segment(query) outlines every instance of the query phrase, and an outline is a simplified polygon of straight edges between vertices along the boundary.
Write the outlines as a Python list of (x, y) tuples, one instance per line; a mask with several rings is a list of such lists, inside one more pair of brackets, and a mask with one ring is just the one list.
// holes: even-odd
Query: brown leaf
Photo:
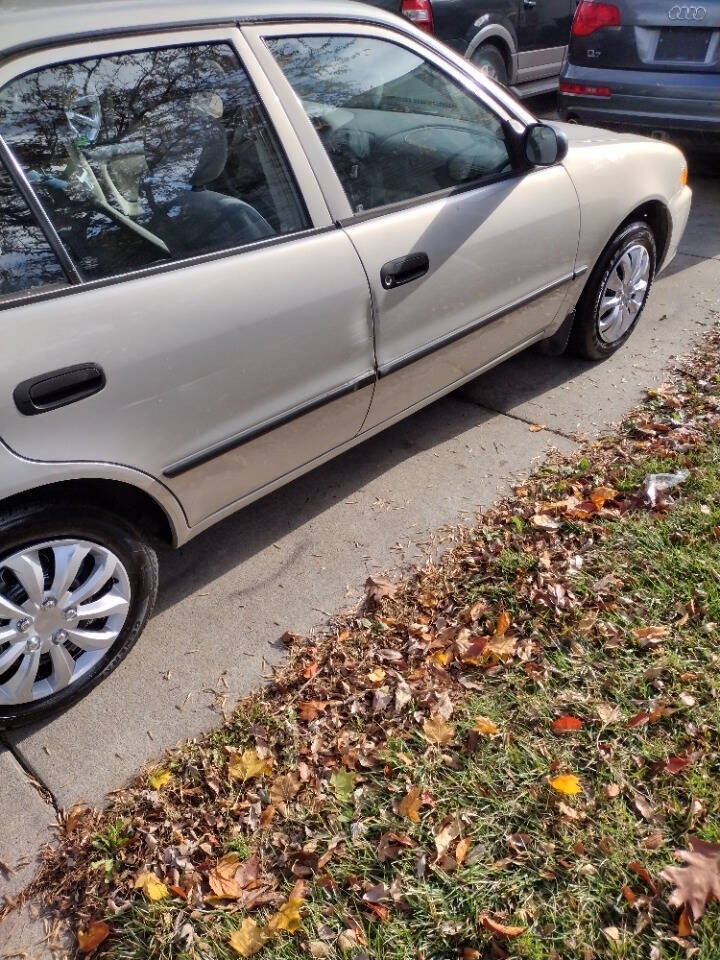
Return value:
[(562, 715), (555, 719), (552, 725), (552, 731), (556, 734), (561, 734), (578, 731), (583, 728), (583, 723), (579, 718), (569, 715)]
[(494, 936), (505, 939), (511, 939), (519, 937), (527, 931), (527, 927), (505, 925), (489, 916), (488, 914), (482, 913), (478, 918), (479, 923), (486, 929), (490, 931)]
[(641, 711), (630, 718), (627, 722), (627, 726), (630, 728), (635, 728), (646, 725), (650, 720), (650, 713), (646, 711)]
[(427, 740), (435, 744), (444, 746), (450, 743), (454, 739), (456, 728), (454, 724), (450, 724), (438, 714), (433, 714), (423, 722), (423, 731)]
[(678, 922), (678, 935), (682, 937), (688, 937), (692, 932), (692, 919), (689, 908), (686, 905), (681, 912)]
[(628, 863), (628, 868), (633, 872), (650, 888), (653, 893), (657, 893), (657, 887), (646, 868), (639, 861), (635, 861)]
[(502, 611), (498, 618), (495, 628), (495, 636), (501, 637), (506, 634), (511, 624), (511, 619), (510, 614), (506, 611)]
[(497, 635), (488, 640), (484, 647), (483, 653), (485, 657), (499, 661), (505, 661), (510, 659), (514, 656), (517, 645), (517, 638), (501, 635)]
[(331, 701), (312, 700), (299, 703), (299, 715), (302, 720), (306, 722), (312, 722), (321, 714), (325, 711)]
[(655, 814), (655, 810), (651, 803), (638, 794), (633, 797), (633, 803), (636, 808), (644, 819), (651, 820)]
[(682, 771), (689, 766), (691, 761), (689, 757), (673, 756), (669, 756), (667, 760), (657, 765), (658, 772), (663, 772), (671, 775), (675, 775)]
[(86, 931), (79, 929), (77, 933), (78, 949), (85, 954), (90, 954), (108, 938), (110, 934), (110, 929), (107, 923), (103, 921), (95, 921), (89, 925)]
[(316, 661), (311, 661), (303, 671), (303, 677), (306, 679), (312, 679), (317, 673), (319, 669), (319, 665)]
[(396, 595), (400, 586), (385, 578), (377, 576), (370, 576), (367, 580), (365, 586), (367, 600), (377, 604), (386, 598), (393, 599)]
[(486, 717), (482, 716), (477, 716), (472, 729), (477, 732), (490, 737), (498, 733), (498, 727), (493, 721)]
[(275, 779), (270, 788), (270, 797), (273, 804), (278, 805), (282, 803), (286, 803), (293, 799), (300, 789), (301, 784), (297, 776), (292, 773), (279, 776)]
[(688, 919), (699, 920), (702, 916), (707, 905), (720, 898), (720, 845), (692, 837), (689, 842), (689, 849), (676, 852), (676, 857), (685, 863), (686, 867), (669, 867), (662, 871), (661, 876), (665, 881), (674, 885), (675, 889), (669, 899), (671, 906), (689, 909)]
[(533, 423), (529, 427), (529, 431), (534, 433), (544, 431), (546, 428), (544, 424)]
[(605, 794), (608, 799), (612, 799), (618, 797), (620, 793), (620, 788), (618, 784), (612, 783), (605, 786), (604, 790)]
[(463, 864), (467, 856), (472, 845), (472, 841), (467, 837), (460, 839), (456, 847), (454, 856), (458, 864)]
[(406, 834), (389, 832), (382, 835), (379, 840), (377, 853), (379, 862), (383, 862), (393, 860), (399, 855), (401, 848), (414, 847), (414, 841)]
[(412, 787), (400, 803), (398, 808), (400, 815), (406, 817), (416, 824), (420, 822), (419, 810), (421, 805), (421, 790), (417, 787)]
[(257, 879), (259, 868), (259, 859), (257, 854), (242, 864), (237, 853), (230, 853), (221, 858), (213, 869), (209, 871), (207, 876), (208, 882), (215, 896), (222, 899), (236, 900), (242, 897), (245, 889)]
[(442, 858), (448, 851), (452, 843), (460, 835), (460, 827), (455, 816), (449, 814), (433, 831), (438, 860)]

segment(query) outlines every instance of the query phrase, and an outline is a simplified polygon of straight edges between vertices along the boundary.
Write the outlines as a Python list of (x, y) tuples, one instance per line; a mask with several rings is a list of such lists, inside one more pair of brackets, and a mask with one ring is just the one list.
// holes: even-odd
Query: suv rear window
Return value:
[(66, 284), (66, 277), (41, 229), (37, 224), (4, 165), (0, 161), (0, 300), (38, 288)]
[(0, 131), (15, 154), (84, 278), (90, 280), (240, 246), (307, 228), (307, 216), (273, 132), (248, 77), (228, 43), (218, 43), (147, 50), (55, 65), (16, 79), (0, 92)]

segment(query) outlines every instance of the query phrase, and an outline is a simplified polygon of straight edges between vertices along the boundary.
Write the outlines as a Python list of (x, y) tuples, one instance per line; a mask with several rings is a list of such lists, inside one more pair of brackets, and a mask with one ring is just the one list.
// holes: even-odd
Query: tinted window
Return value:
[(228, 44), (216, 44), (150, 50), (53, 66), (15, 80), (0, 93), (0, 132), (12, 147), (84, 277), (93, 279), (199, 254), (225, 249), (303, 229), (308, 223), (275, 138), (246, 73)]
[(43, 233), (36, 223), (4, 166), (0, 162), (0, 299), (35, 288), (57, 284), (66, 284), (65, 275)]
[(355, 212), (430, 194), (511, 170), (500, 119), (434, 64), (390, 41), (352, 36), (307, 36), (300, 38), (268, 38), (266, 42), (302, 102), (326, 148)]

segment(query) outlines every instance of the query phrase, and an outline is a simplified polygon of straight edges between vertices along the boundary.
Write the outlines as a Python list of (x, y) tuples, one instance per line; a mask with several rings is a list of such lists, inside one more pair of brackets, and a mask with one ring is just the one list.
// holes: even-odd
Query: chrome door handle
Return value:
[(429, 270), (429, 256), (424, 253), (414, 253), (386, 263), (381, 270), (381, 283), (385, 289), (389, 290), (413, 281), (427, 274)]
[(523, 5), (525, 9), (534, 9), (537, 5), (537, 0), (523, 0)]

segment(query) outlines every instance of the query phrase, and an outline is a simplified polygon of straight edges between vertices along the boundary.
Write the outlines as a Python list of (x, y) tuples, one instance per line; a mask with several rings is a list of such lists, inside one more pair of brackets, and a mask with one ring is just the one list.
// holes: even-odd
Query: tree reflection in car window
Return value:
[(65, 275), (42, 231), (33, 218), (31, 213), (11, 179), (4, 165), (0, 162), (0, 300), (8, 296), (42, 287), (67, 284)]
[(18, 78), (0, 92), (0, 132), (14, 151), (84, 277), (90, 280), (173, 260), (234, 247), (307, 228), (307, 217), (275, 138), (248, 77), (228, 44), (207, 44), (137, 52), (56, 65)]
[(395, 42), (362, 36), (332, 35), (267, 38), (266, 43), (301, 100), (328, 153), (356, 213), (468, 183), (512, 169), (501, 122), (484, 104), (438, 67)]

